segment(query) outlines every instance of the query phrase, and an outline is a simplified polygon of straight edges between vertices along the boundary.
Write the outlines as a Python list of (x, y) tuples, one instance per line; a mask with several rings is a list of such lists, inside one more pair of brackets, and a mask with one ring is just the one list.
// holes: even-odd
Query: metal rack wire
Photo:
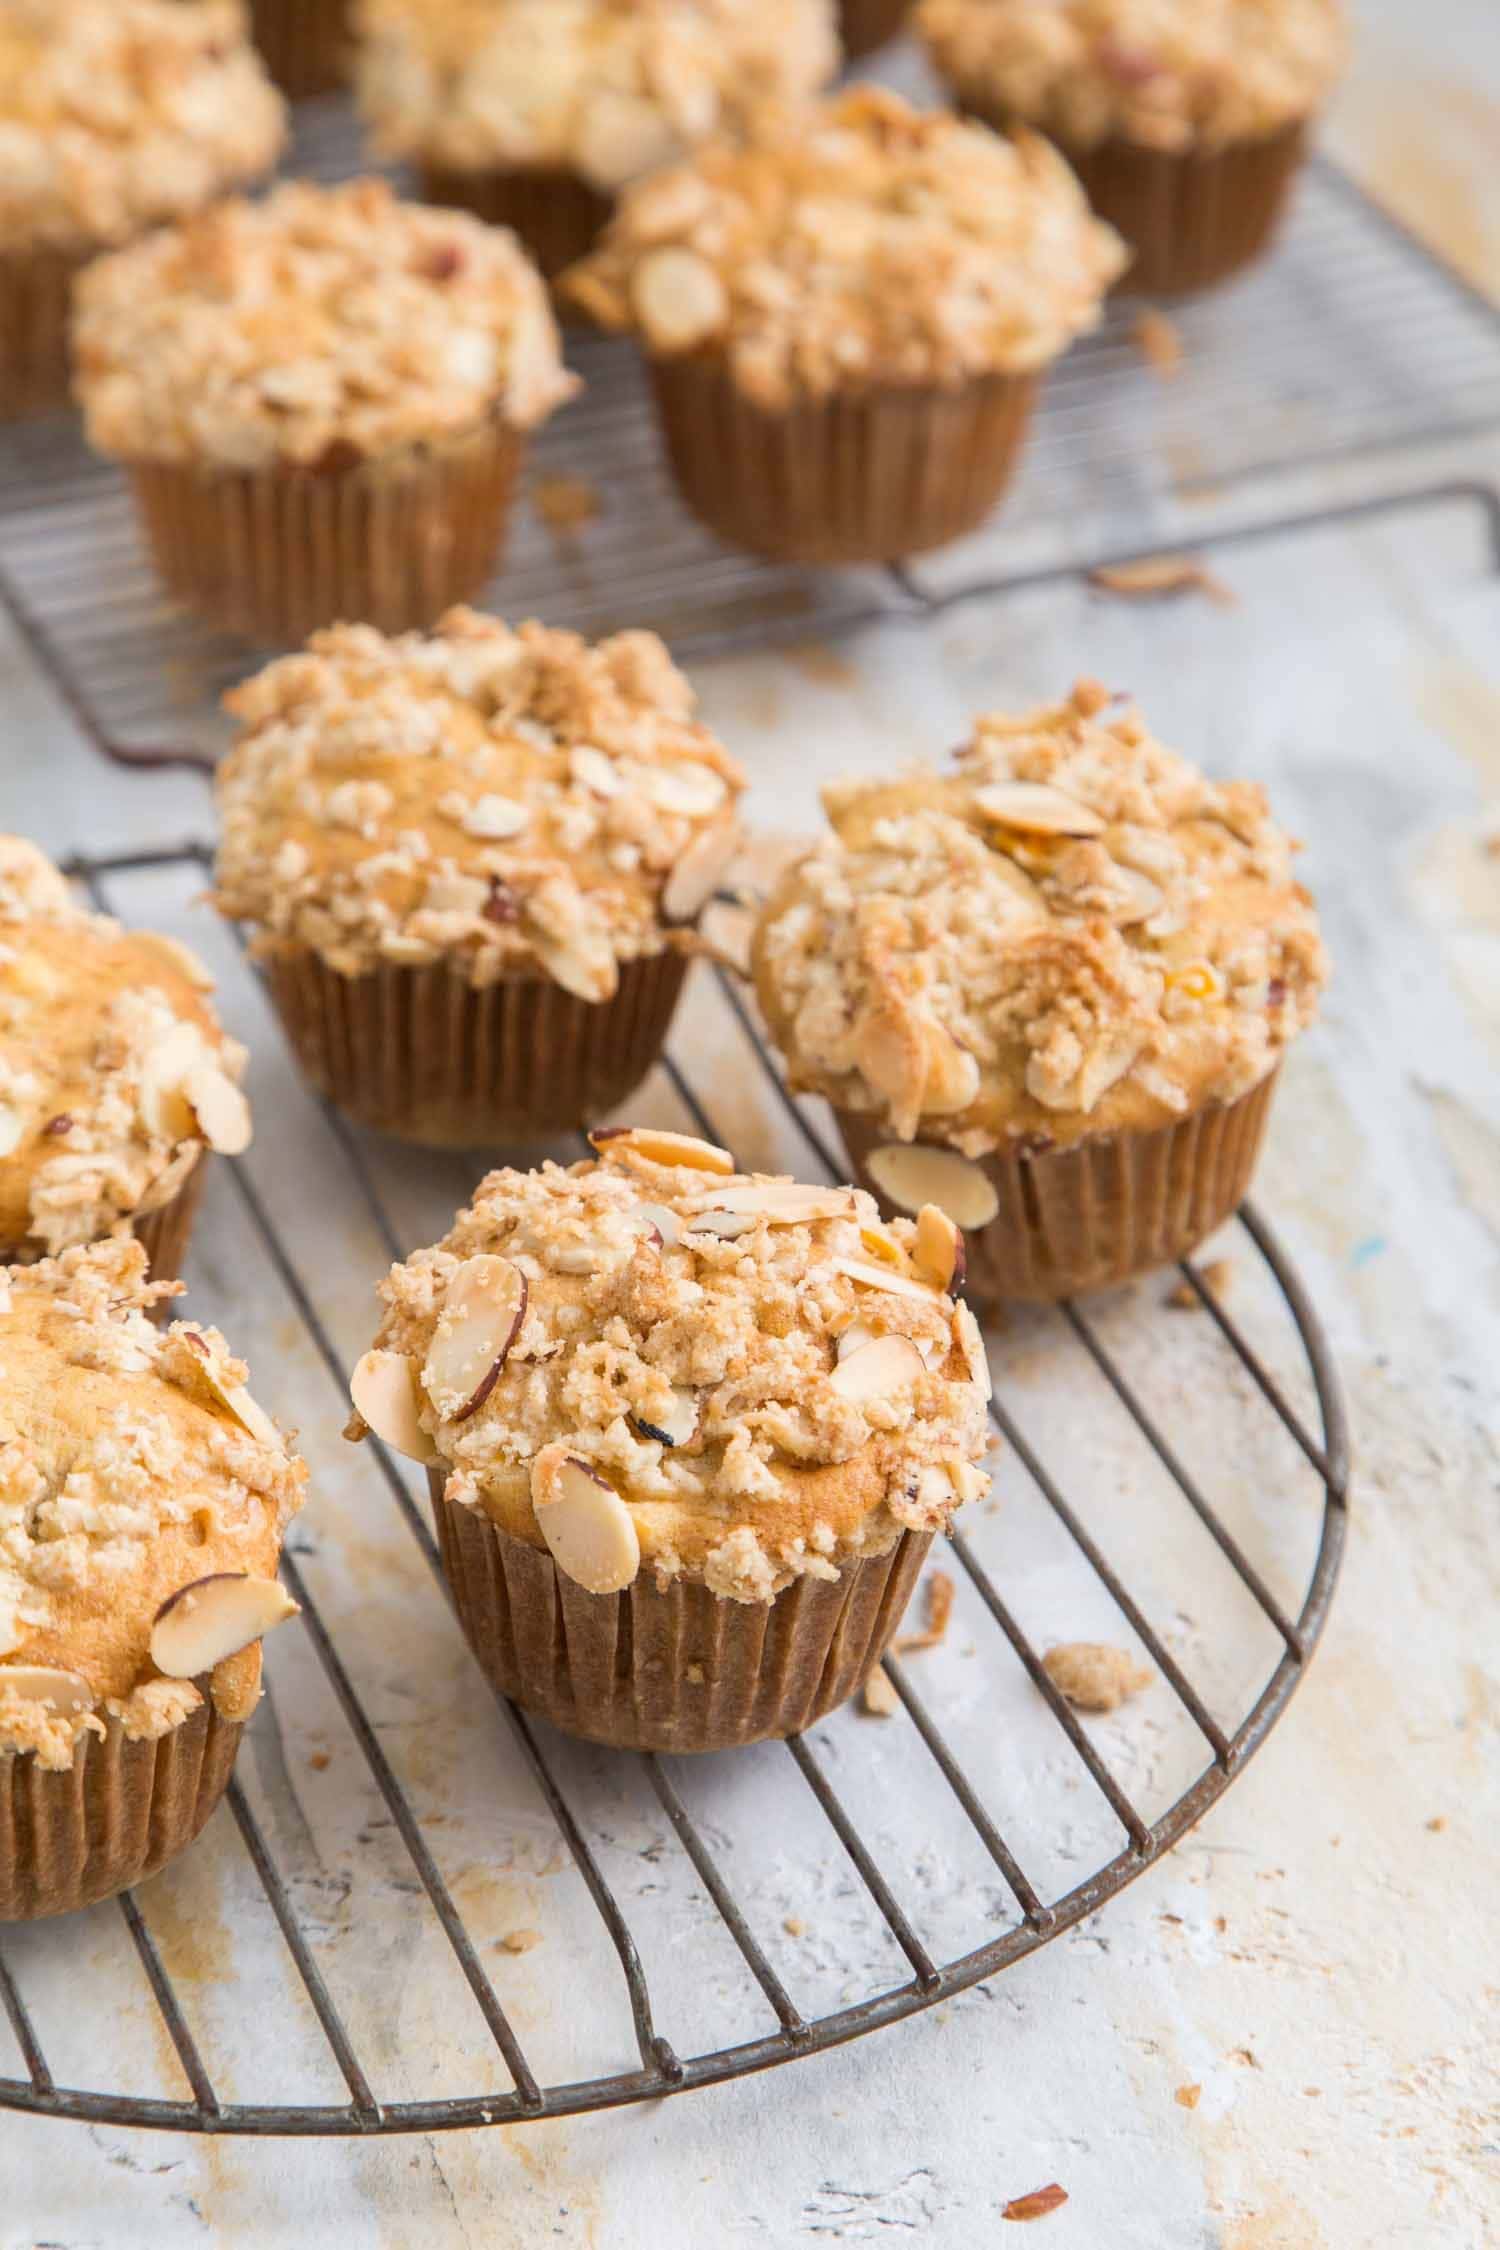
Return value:
[[(1140, 1810), (1049, 1675), (1005, 1588), (961, 1530), (949, 1548), (992, 1630), (1015, 1656), (1122, 1835), (1120, 1846), (1087, 1876), (1052, 1894), (1026, 1867), (908, 1664), (890, 1657), (886, 1672), (919, 1743), (1014, 1904), (1015, 1919), (998, 1939), (943, 1960), (879, 1863), (818, 1740), (794, 1737), (783, 1752), (904, 1960), (906, 1974), (849, 2004), (817, 2014), (803, 2008), (768, 1955), (708, 1826), (693, 1814), (669, 1760), (633, 1755), (695, 1880), (774, 2019), (774, 2028), (734, 2044), (683, 2055), (661, 2034), (637, 1938), (543, 1727), (502, 1703), (514, 1754), (536, 1785), (600, 1920), (626, 1991), (636, 2051), (631, 2064), (594, 2077), (547, 2085), (532, 2065), (373, 1721), (296, 1552), (283, 1565), (317, 1663), (510, 2080), (510, 2091), (449, 2099), (382, 2102), (323, 1972), (276, 1851), (239, 1780), (228, 1798), (241, 1845), (348, 2096), (344, 2103), (236, 2103), (222, 2098), (142, 1909), (129, 1893), (115, 1905), (189, 2091), (180, 2101), (59, 2085), (47, 2061), (46, 2040), (1, 1943), (0, 1995), (19, 2048), (25, 2075), (0, 2079), (0, 2104), (55, 2117), (211, 2133), (319, 2135), (419, 2132), (548, 2116), (647, 2100), (818, 2052), (947, 1999), (1019, 1961), (1082, 1920), (1165, 1854), (1224, 1792), (1281, 1715), (1303, 1674), (1327, 1614), (1345, 1535), (1349, 1445), (1331, 1354), (1303, 1289), (1263, 1218), (1248, 1208), (1238, 1223), (1294, 1323), (1317, 1403), (1313, 1428), (1191, 1262), (1181, 1271), (1261, 1412), (1275, 1416), (1309, 1468), (1317, 1517), (1312, 1565), (1300, 1602), (1284, 1606), (1132, 1383), (1093, 1314), (1068, 1304), (1055, 1316), (1059, 1330), (1101, 1373), (1168, 1477), (1276, 1635), (1281, 1650), (1249, 1706), (1227, 1721), (1216, 1712), (1031, 1440), (1006, 1394), (1003, 1356), (993, 1413), (997, 1430), (1067, 1539), (1077, 1563), (1099, 1582), (1196, 1730), (1208, 1757), (1189, 1785), (1153, 1820)], [(233, 1166), (234, 1191), (340, 1401), (348, 1374), (282, 1227), (247, 1167)], [(747, 1005), (721, 970), (717, 992), (746, 1053), (801, 1142), (805, 1169), (834, 1176), (839, 1168), (817, 1124), (785, 1090)], [(116, 908), (121, 880), (144, 869), (201, 880), (208, 855), (190, 846), (76, 863), (100, 909)], [(382, 1241), (394, 1257), (403, 1248), (361, 1142), (333, 1112), (324, 1113)], [(396, 1464), (377, 1448), (374, 1475), (441, 1584), (432, 1535)], [(722, 1140), (725, 1127), (677, 1060), (665, 1066), (673, 1098), (701, 1131)]]

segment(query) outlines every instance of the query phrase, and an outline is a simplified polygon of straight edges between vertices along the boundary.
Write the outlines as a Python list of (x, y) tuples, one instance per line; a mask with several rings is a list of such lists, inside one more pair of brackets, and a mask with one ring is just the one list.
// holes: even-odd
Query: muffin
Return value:
[(355, 1371), (353, 1437), (369, 1430), (427, 1467), (444, 1564), (466, 1635), (494, 1686), (569, 1732), (616, 1746), (682, 1752), (720, 1749), (805, 1729), (854, 1692), (890, 1642), (930, 1543), (960, 1502), (982, 1491), (989, 1375), (976, 1322), (949, 1294), (960, 1245), (940, 1214), (883, 1228), (866, 1194), (738, 1173), (728, 1152), (675, 1133), (628, 1128), (593, 1134), (596, 1162), (491, 1173), (443, 1242), (390, 1271), (377, 1344)]
[(895, 39), (906, 26), (911, 0), (840, 0), (840, 37), (848, 60), (856, 60)]
[(758, 995), (795, 1087), (822, 1092), (834, 1106), (852, 1164), (889, 1211), (936, 1203), (966, 1232), (971, 1285), (989, 1299), (1051, 1299), (1112, 1284), (1187, 1254), (1237, 1208), (1250, 1185), (1284, 1049), (1312, 1021), (1327, 968), (1311, 901), (1292, 875), (1293, 844), (1274, 826), (1257, 785), (1213, 782), (1152, 739), (1141, 718), (1086, 681), (1058, 708), (981, 718), (948, 775), (921, 767), (891, 781), (855, 779), (824, 792), (834, 834), (785, 874), (758, 923), (753, 953)]
[(294, 99), (330, 93), (344, 81), (352, 37), (351, 0), (249, 0), (253, 37), (274, 80)]
[(736, 848), (740, 770), (694, 716), (695, 696), (653, 635), (629, 632), (592, 646), (575, 635), (455, 611), (433, 636), (388, 640), (365, 628), (337, 628), (227, 698), (243, 732), (218, 777), (223, 830), (216, 895), (222, 912), (249, 923), (291, 1046), (316, 1088), (362, 1124), (428, 1145), (468, 1145), (570, 1130), (608, 1111), (641, 1081), (661, 1053), (695, 945), (693, 925)]
[(224, 191), (255, 179), (274, 164), (284, 136), (284, 109), (246, 40), (239, 0), (199, 0), (191, 7), (159, 0), (7, 0), (0, 10), (0, 419), (65, 406), (69, 393), (68, 323), (72, 282), (86, 261), (159, 223), (195, 212)]
[(996, 126), (1032, 126), (1056, 140), (1077, 172), (1095, 210), (1121, 233), (1134, 251), (1126, 285), (1134, 291), (1168, 296), (1200, 290), (1222, 281), (1261, 255), (1274, 238), (1305, 150), (1309, 127), (1343, 68), (1348, 43), (1343, 0), (921, 0), (913, 20), (964, 109)]
[(485, 583), (499, 557), (525, 434), (572, 394), (545, 288), (512, 237), (463, 216), (401, 204), (385, 183), (368, 178), (336, 188), (289, 184), (261, 203), (233, 200), (96, 264), (78, 285), (77, 384), (93, 446), (126, 464), (157, 565), (172, 595), (216, 625), (271, 643), (297, 643), (323, 624), (356, 619), (392, 632), (424, 626)]
[(721, 129), (734, 129), (762, 101), (808, 98), (833, 76), (839, 58), (830, 0), (362, 0), (357, 80), (360, 102), (382, 154), (418, 164), (428, 196), (516, 228), (549, 278), (589, 251), (621, 188)]
[(880, 563), (941, 545), (976, 527), (997, 501), (1021, 445), (1041, 370), (1096, 319), (1123, 255), (1111, 231), (1093, 221), (1069, 169), (1045, 141), (1025, 135), (1012, 142), (943, 114), (918, 112), (886, 90), (860, 86), (807, 115), (763, 119), (741, 145), (719, 143), (628, 192), (597, 253), (567, 279), (570, 295), (604, 326), (636, 332), (648, 353), (669, 454), (687, 504), (728, 542), (774, 558), (817, 563)]
[(295, 1611), (275, 1577), (283, 1530), (302, 1502), (306, 1470), (245, 1388), (246, 1371), (216, 1331), (181, 1322), (162, 1330), (146, 1316), (164, 1290), (148, 1285), (143, 1247), (124, 1240), (79, 1247), (31, 1266), (0, 1269), (0, 1485), (7, 1520), (0, 1574), (0, 1922), (36, 1918), (88, 1905), (147, 1877), (193, 1840), (224, 1792), (243, 1726), (260, 1696), (261, 1635)]
[(221, 1030), (210, 1003), (212, 979), (189, 950), (170, 937), (124, 931), (115, 921), (76, 906), (60, 873), (33, 844), (0, 834), (0, 1264), (28, 1264), (115, 1233), (134, 1232), (147, 1252), (154, 1281), (176, 1279), (204, 1183), (208, 1152), (240, 1153), (250, 1142), (250, 1113), (240, 1086), (245, 1050)]

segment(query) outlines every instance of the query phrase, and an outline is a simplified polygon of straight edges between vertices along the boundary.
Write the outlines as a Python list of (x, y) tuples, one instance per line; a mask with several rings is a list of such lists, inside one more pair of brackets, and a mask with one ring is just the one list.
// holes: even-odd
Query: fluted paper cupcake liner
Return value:
[(569, 1733), (616, 1747), (684, 1753), (716, 1751), (804, 1731), (854, 1694), (889, 1645), (911, 1598), (932, 1534), (903, 1532), (888, 1553), (848, 1563), (836, 1581), (798, 1579), (768, 1604), (746, 1604), (718, 1597), (701, 1584), (682, 1581), (660, 1591), (648, 1571), (619, 1595), (588, 1594), (558, 1571), (551, 1556), (502, 1530), (477, 1510), (452, 1504), (443, 1497), (443, 1471), (428, 1475), (444, 1567), (465, 1634), (485, 1674), (500, 1692)]
[(652, 360), (652, 374), (668, 452), (684, 500), (725, 541), (773, 559), (826, 565), (888, 562), (945, 545), (977, 527), (991, 511), (1012, 473), (1028, 424), (1037, 386), (1033, 375), (974, 378), (958, 390), (889, 386), (802, 403), (774, 413), (749, 400), (718, 357), (699, 354)]
[(374, 1129), (429, 1146), (472, 1147), (496, 1141), (536, 1139), (595, 1123), (633, 1091), (661, 1055), (690, 963), (676, 950), (620, 966), (618, 991), (612, 1000), (594, 1004), (572, 995), (539, 972), (477, 989), (444, 965), (407, 968), (387, 964), (360, 977), (342, 977), (317, 955), (305, 950), (273, 954), (266, 965), (270, 989), (297, 1060), (313, 1085), (346, 1114)]
[(65, 408), (70, 402), (70, 317), (72, 286), (87, 257), (82, 255), (50, 247), (0, 251), (0, 421)]
[(896, 38), (904, 28), (912, 0), (840, 0), (840, 33), (846, 57), (851, 60), (857, 59)]
[(251, 0), (252, 35), (272, 78), (285, 93), (295, 99), (327, 93), (340, 86), (345, 78), (352, 31), (349, 0)]
[[(151, 1279), (171, 1281), (179, 1278), (207, 1178), (210, 1160), (206, 1151), (201, 1154), (175, 1194), (157, 1209), (134, 1216), (130, 1230), (146, 1249)], [(10, 1262), (33, 1263), (44, 1253), (33, 1241), (0, 1248), (0, 1266)]]
[(0, 1753), (0, 1923), (35, 1919), (89, 1906), (152, 1875), (195, 1839), (220, 1800), (229, 1779), (242, 1728), (220, 1718), (207, 1694), (202, 1707), (156, 1741), (129, 1741), (118, 1720), (109, 1720), (106, 1736), (84, 1735), (70, 1769), (49, 1772), (31, 1754)]
[(155, 562), (172, 595), (211, 623), (255, 640), (293, 646), (334, 621), (366, 623), (393, 634), (429, 626), (449, 607), (476, 595), (499, 562), (522, 446), (518, 433), (498, 423), (459, 443), (392, 462), (322, 470), (276, 466), (257, 471), (145, 462), (130, 464), (131, 479)]
[[(1210, 288), (1245, 268), (1271, 248), (1307, 148), (1309, 126), (1300, 120), (1272, 135), (1207, 151), (1167, 152), (1115, 138), (1090, 148), (1060, 143), (1097, 216), (1114, 226), (1132, 248), (1133, 258), (1116, 287), (1123, 293), (1159, 296), (1187, 295)], [(1013, 121), (965, 98), (968, 111), (1002, 130)]]
[[(974, 1159), (999, 1194), (999, 1210), (993, 1221), (966, 1234), (967, 1288), (980, 1300), (1044, 1302), (1116, 1285), (1187, 1256), (1235, 1212), (1248, 1193), (1261, 1148), (1276, 1084), (1275, 1072), (1238, 1101), (1203, 1108), (1181, 1121), (1153, 1131), (1127, 1131), (1084, 1140), (1071, 1147), (1032, 1155), (994, 1155)], [(894, 1208), (867, 1169), (869, 1154), (892, 1140), (869, 1116), (838, 1110), (837, 1118), (856, 1178), (890, 1211)]]
[(426, 200), (468, 211), (487, 223), (511, 228), (521, 240), (549, 282), (592, 250), (614, 207), (612, 200), (577, 174), (560, 168), (487, 169), (467, 171), (425, 166), (421, 177)]

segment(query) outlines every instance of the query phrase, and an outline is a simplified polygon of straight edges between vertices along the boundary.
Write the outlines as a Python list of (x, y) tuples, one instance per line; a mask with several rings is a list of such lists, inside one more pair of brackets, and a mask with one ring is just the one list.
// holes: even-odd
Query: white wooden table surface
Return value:
[[(1480, 502), (1457, 494), (1229, 551), (1219, 562), (1237, 606), (1126, 607), (1070, 584), (957, 610), (923, 634), (891, 625), (837, 646), (700, 667), (707, 714), (753, 769), (762, 820), (781, 831), (809, 828), (826, 773), (945, 748), (975, 709), (1055, 693), (1083, 668), (1137, 692), (1162, 733), (1218, 769), (1262, 775), (1307, 853), (1339, 971), (1324, 1020), (1291, 1065), (1261, 1191), (1327, 1320), (1349, 1396), (1358, 1454), (1352, 1545), (1329, 1633), (1303, 1693), (1259, 1760), (1170, 1863), (996, 1985), (832, 2055), (654, 2107), (486, 2134), (368, 2144), (209, 2142), (0, 2116), (0, 2245), (420, 2245), (422, 2250), (570, 2242), (609, 2250), (916, 2241), (956, 2250), (1008, 2240), (1003, 2203), (1055, 2179), (1070, 2197), (1036, 2237), (1049, 2250), (1472, 2250), (1500, 2237), (1497, 1594), (1500, 1398), (1500, 855), (1500, 571)], [(1500, 292), (1500, 20), (1488, 0), (1365, 0), (1361, 60), (1331, 129), (1334, 148), (1480, 281)], [(202, 792), (185, 778), (119, 777), (87, 752), (17, 646), (0, 641), (0, 819), (61, 848), (203, 830)], [(1500, 481), (1500, 443), (1473, 439), (1304, 484), (1299, 501)], [(583, 1937), (525, 1957), (530, 2020), (542, 2029), (585, 2006)], [(73, 2051), (101, 2085), (141, 2025), (89, 2026), (81, 1939)], [(221, 1194), (201, 1286), (234, 1318), (238, 1212)], [(288, 1078), (261, 1093), (265, 1163), (296, 1159), (299, 1097)], [(194, 1990), (204, 2007), (245, 2006), (258, 1956), (223, 1990), (224, 1958), (204, 1937)], [(498, 1927), (560, 1877), (519, 1852)], [(374, 1246), (332, 1308), (351, 1336), (365, 1324)], [(1212, 1391), (1174, 1399), (1187, 1444), (1214, 1445)], [(347, 1535), (345, 1474), (329, 1453), (328, 1538)], [(1108, 1724), (1124, 1756), (1130, 1750), (1142, 1703)], [(173, 1960), (193, 1980), (190, 1932)]]

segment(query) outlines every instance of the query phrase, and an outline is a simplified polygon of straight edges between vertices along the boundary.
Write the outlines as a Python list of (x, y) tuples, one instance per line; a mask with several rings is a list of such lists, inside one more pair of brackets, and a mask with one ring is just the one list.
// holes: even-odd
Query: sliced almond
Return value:
[(963, 1234), (948, 1214), (934, 1203), (923, 1205), (918, 1215), (915, 1241), (913, 1247), (913, 1266), (917, 1276), (947, 1294), (963, 1286), (966, 1259)]
[(729, 785), (713, 767), (703, 763), (679, 761), (648, 769), (644, 777), (644, 791), (659, 808), (671, 814), (692, 818), (705, 817), (719, 810), (729, 795)]
[(688, 1233), (707, 1234), (721, 1240), (730, 1241), (736, 1240), (754, 1231), (762, 1221), (758, 1214), (711, 1209), (695, 1215), (684, 1224)]
[(835, 1270), (863, 1285), (930, 1306), (937, 1294), (931, 1287), (912, 1277), (884, 1266), (844, 1257), (836, 1257), (831, 1261)]
[(1114, 871), (1116, 877), (1129, 893), (1127, 904), (1115, 910), (1113, 919), (1122, 926), (1129, 926), (1150, 919), (1164, 904), (1164, 892), (1150, 877), (1132, 867), (1116, 864)]
[(670, 1131), (647, 1128), (618, 1127), (593, 1129), (588, 1136), (597, 1153), (609, 1161), (621, 1157), (672, 1168), (687, 1168), (732, 1177), (736, 1164), (731, 1152), (698, 1138)]
[(480, 1255), (467, 1261), (451, 1283), (422, 1373), (423, 1386), (443, 1417), (459, 1424), (473, 1418), (489, 1398), (524, 1324), (529, 1296), (527, 1277), (511, 1260), (495, 1255)]
[(530, 824), (531, 816), (529, 808), (524, 804), (496, 793), (485, 793), (473, 802), (464, 812), (461, 823), (465, 833), (477, 841), (508, 841), (523, 832)]
[(870, 1343), (877, 1339), (877, 1332), (860, 1320), (853, 1320), (836, 1339), (836, 1357), (841, 1362)]
[(569, 751), (569, 770), (574, 780), (598, 796), (611, 799), (621, 793), (623, 784), (616, 762), (600, 749), (591, 745), (577, 745)]
[(65, 906), (69, 901), (68, 885), (62, 874), (38, 847), (25, 838), (10, 834), (0, 835), (0, 878), (18, 890), (25, 905), (39, 911)]
[(773, 1224), (801, 1224), (821, 1219), (852, 1218), (856, 1212), (851, 1189), (825, 1189), (790, 1181), (749, 1181), (691, 1198), (704, 1209), (749, 1214)]
[(573, 154), (579, 171), (598, 188), (611, 193), (630, 181), (669, 162), (680, 145), (662, 108), (628, 89), (602, 85), (584, 102), (575, 127)]
[(95, 1700), (92, 1690), (82, 1676), (63, 1668), (20, 1663), (0, 1665), (0, 1696), (9, 1694), (23, 1701), (46, 1705), (66, 1717), (74, 1717), (91, 1708)]
[(963, 1046), (941, 1025), (931, 1024), (926, 1028), (927, 1070), (921, 1100), (922, 1111), (927, 1114), (950, 1116), (969, 1107), (978, 1094), (981, 1080), (979, 1064), (972, 1052)]
[(632, 303), (649, 349), (664, 353), (686, 352), (723, 331), (729, 317), (729, 297), (724, 283), (716, 269), (694, 251), (671, 244), (648, 254), (635, 268), (631, 282)]
[(249, 1146), (252, 1136), (250, 1105), (240, 1088), (213, 1062), (204, 1062), (187, 1073), (181, 1088), (194, 1114), (202, 1137), (215, 1152), (228, 1156), (239, 1155)]
[(598, 1004), (613, 998), (618, 988), (619, 972), (618, 959), (603, 931), (579, 931), (570, 942), (562, 942), (535, 931), (529, 933), (536, 955), (549, 976), (564, 990), (581, 999)]
[(866, 1170), (887, 1200), (915, 1216), (928, 1203), (936, 1204), (966, 1233), (984, 1226), (997, 1216), (1000, 1201), (995, 1185), (980, 1165), (955, 1151), (918, 1144), (897, 1143), (880, 1146), (866, 1158)]
[(673, 1386), (673, 1406), (666, 1418), (658, 1422), (636, 1415), (631, 1418), (638, 1430), (643, 1434), (673, 1448), (690, 1444), (697, 1433), (700, 1421), (699, 1401), (696, 1392), (683, 1386)]
[(639, 1537), (629, 1509), (610, 1483), (590, 1465), (556, 1442), (543, 1449), (532, 1466), (531, 1491), (537, 1522), (559, 1571), (586, 1591), (598, 1594), (618, 1593), (631, 1584), (640, 1569)]
[(357, 1362), (351, 1382), (351, 1396), (356, 1410), (373, 1433), (396, 1452), (425, 1466), (435, 1465), (441, 1456), (420, 1421), (416, 1363), (405, 1354), (387, 1350), (370, 1350)]
[(680, 1245), (684, 1222), (676, 1212), (664, 1206), (647, 1204), (639, 1207), (634, 1215), (646, 1224), (656, 1238), (659, 1246), (665, 1249), (673, 1249)]
[(0, 1103), (0, 1158), (7, 1157), (13, 1153), (24, 1136), (26, 1124), (23, 1114), (9, 1103)]
[(196, 1025), (179, 1020), (149, 1054), (144, 1063), (138, 1097), (141, 1116), (150, 1132), (173, 1143), (197, 1133), (197, 1119), (185, 1091), (185, 1080), (210, 1062), (207, 1045)]
[(246, 1386), (228, 1381), (221, 1363), (212, 1356), (200, 1337), (193, 1339), (201, 1346), (201, 1373), (203, 1382), (210, 1393), (241, 1425), (255, 1441), (278, 1451), (285, 1451), (284, 1441), (273, 1420), (252, 1396)]
[(982, 1333), (972, 1312), (967, 1305), (959, 1304), (954, 1313), (953, 1334), (963, 1355), (972, 1380), (980, 1389), (987, 1404), (993, 1395), (993, 1384)]
[(1009, 780), (979, 788), (972, 799), (977, 810), (986, 818), (1026, 834), (1084, 837), (1101, 835), (1108, 824), (1097, 812), (1060, 790), (1045, 784)]
[(910, 1272), (910, 1262), (904, 1249), (883, 1227), (865, 1225), (860, 1228), (861, 1246), (873, 1264), (887, 1267), (902, 1274)]
[(661, 894), (661, 909), (664, 919), (672, 923), (693, 922), (713, 895), (736, 856), (741, 842), (740, 830), (733, 820), (725, 820), (697, 833), (671, 868)]
[(242, 1574), (211, 1574), (176, 1591), (157, 1611), (150, 1639), (150, 1656), (160, 1672), (170, 1678), (197, 1679), (298, 1612), (298, 1607), (278, 1581)]
[(888, 1001), (879, 1003), (866, 1012), (857, 1029), (854, 1045), (854, 1063), (870, 1087), (883, 1097), (897, 1117), (919, 1116), (923, 1102), (930, 1068), (927, 1042), (922, 1023), (905, 1007)]
[(884, 1398), (912, 1385), (926, 1373), (923, 1357), (912, 1339), (892, 1332), (869, 1341), (839, 1360), (830, 1377), (831, 1386), (843, 1397), (855, 1403)]

